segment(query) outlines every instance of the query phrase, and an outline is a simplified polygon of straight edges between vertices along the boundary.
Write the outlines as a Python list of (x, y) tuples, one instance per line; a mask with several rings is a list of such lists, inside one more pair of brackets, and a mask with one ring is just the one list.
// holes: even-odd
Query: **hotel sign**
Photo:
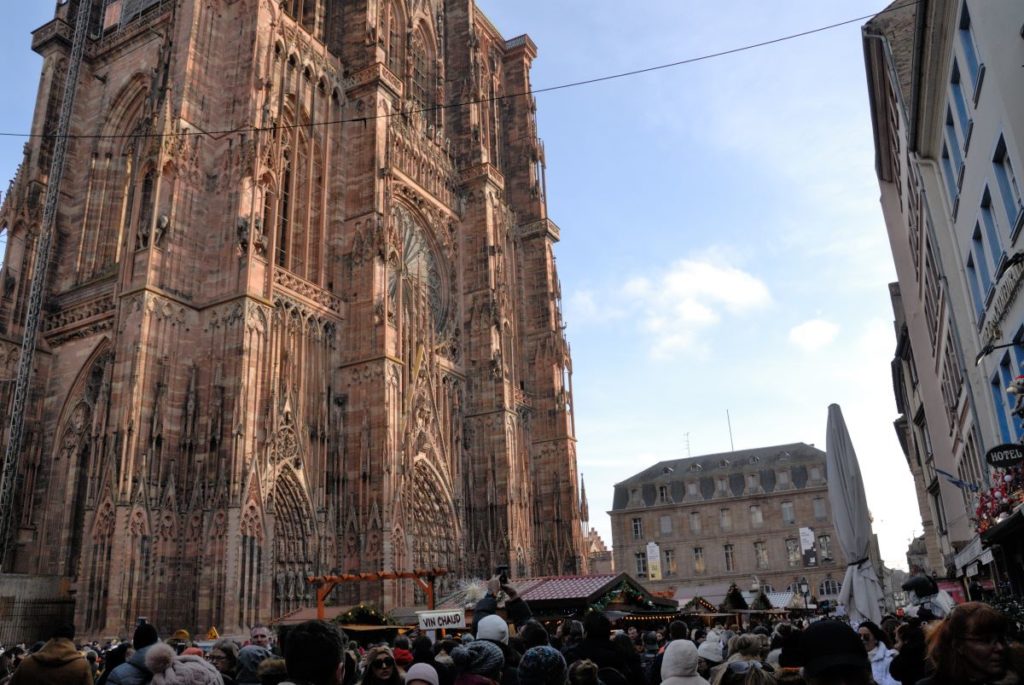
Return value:
[(1003, 444), (992, 448), (986, 454), (986, 460), (989, 465), (999, 468), (1005, 468), (1024, 462), (1024, 446), (1016, 444)]

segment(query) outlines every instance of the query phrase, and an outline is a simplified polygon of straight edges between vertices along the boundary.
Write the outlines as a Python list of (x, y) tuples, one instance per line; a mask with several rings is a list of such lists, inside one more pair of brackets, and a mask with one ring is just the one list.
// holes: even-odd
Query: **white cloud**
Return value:
[(596, 323), (603, 323), (624, 317), (624, 311), (606, 298), (599, 303), (598, 295), (592, 290), (582, 289), (572, 293), (566, 301), (566, 322), (575, 326)]
[(805, 351), (816, 351), (832, 343), (835, 339), (839, 331), (839, 326), (832, 322), (821, 319), (812, 319), (790, 329), (788, 337), (791, 342)]
[(705, 259), (683, 259), (676, 262), (664, 273), (653, 279), (642, 277), (628, 280), (621, 291), (628, 297), (632, 298), (642, 311), (642, 328), (652, 335), (651, 349), (653, 356), (662, 357), (693, 347), (698, 333), (720, 323), (724, 315), (736, 315), (768, 306), (772, 300), (769, 290), (762, 280), (738, 268)]

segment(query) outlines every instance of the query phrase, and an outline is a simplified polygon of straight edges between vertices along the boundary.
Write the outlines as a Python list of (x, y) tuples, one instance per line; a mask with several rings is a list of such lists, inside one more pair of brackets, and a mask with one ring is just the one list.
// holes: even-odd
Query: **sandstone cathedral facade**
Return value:
[[(560, 230), (546, 215), (543, 149), (537, 133), (529, 70), (537, 49), (528, 36), (505, 40), (471, 0), (60, 0), (53, 20), (33, 32), (33, 49), (44, 57), (33, 134), (0, 213), (9, 240), (0, 283), (0, 407), (9, 410), (48, 174), (76, 14), (92, 13), (74, 112), (18, 473), (13, 541), (3, 571), (61, 578), (74, 595), (76, 622), (82, 635), (123, 635), (141, 615), (164, 628), (240, 630), (315, 602), (306, 576), (335, 573), (448, 568), (440, 587), (507, 563), (515, 576), (582, 573), (586, 563), (574, 437), (570, 354), (563, 332), (553, 248)], [(423, 601), (411, 581), (379, 581), (341, 586), (333, 601), (407, 607)]]

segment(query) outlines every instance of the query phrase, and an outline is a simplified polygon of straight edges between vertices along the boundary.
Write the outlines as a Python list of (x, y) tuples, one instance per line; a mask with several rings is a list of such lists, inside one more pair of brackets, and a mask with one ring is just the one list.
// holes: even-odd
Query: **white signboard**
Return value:
[(442, 610), (424, 611), (416, 612), (419, 620), (419, 628), (423, 630), (454, 629), (466, 628), (465, 615), (464, 609), (454, 609), (452, 610)]
[(807, 527), (801, 527), (799, 530), (799, 537), (803, 563), (805, 567), (817, 566), (817, 557), (814, 543), (815, 539), (814, 529)]
[(662, 577), (660, 559), (660, 549), (658, 544), (650, 541), (647, 545), (646, 552), (648, 564), (648, 578), (651, 580), (661, 580)]

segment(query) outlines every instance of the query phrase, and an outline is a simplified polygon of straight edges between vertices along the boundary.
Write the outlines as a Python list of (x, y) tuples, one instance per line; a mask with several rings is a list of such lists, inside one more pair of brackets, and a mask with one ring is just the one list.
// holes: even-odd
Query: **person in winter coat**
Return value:
[(510, 644), (508, 626), (504, 619), (495, 613), (475, 621), (477, 630), (475, 637), (477, 641), (482, 640), (492, 642), (502, 651), (504, 665), (499, 681), (502, 685), (516, 685), (517, 681), (516, 669), (518, 668), (521, 657), (521, 653)]
[(504, 666), (504, 660), (501, 649), (492, 642), (485, 640), (475, 640), (467, 644), (456, 647), (452, 650), (451, 655), (457, 671), (455, 685), (497, 685)]
[(571, 664), (576, 661), (587, 659), (593, 662), (600, 668), (612, 668), (624, 675), (630, 671), (620, 653), (612, 644), (610, 640), (611, 625), (609, 619), (600, 611), (592, 610), (585, 617), (583, 622), (584, 630), (584, 639), (578, 644), (565, 651), (564, 655), (567, 663)]
[(890, 662), (889, 673), (892, 678), (904, 685), (914, 685), (926, 676), (928, 669), (926, 662), (926, 652), (925, 637), (920, 620), (912, 617), (906, 624), (902, 624), (896, 628), (896, 646), (898, 653)]
[(41, 649), (24, 659), (14, 672), (10, 681), (10, 685), (92, 685), (93, 681), (91, 668), (84, 655), (77, 650), (73, 641), (75, 630), (72, 624), (62, 624), (54, 630), (49, 641), (45, 643)]
[(136, 628), (132, 641), (135, 652), (126, 662), (111, 671), (107, 681), (107, 685), (144, 685), (150, 682), (152, 675), (145, 663), (145, 657), (152, 646), (158, 643), (159, 637), (156, 629), (152, 624), (142, 623)]
[(176, 656), (174, 648), (170, 644), (158, 643), (146, 649), (145, 666), (152, 675), (150, 685), (219, 685), (223, 682), (219, 671), (202, 657), (191, 655)]
[(661, 685), (708, 685), (708, 681), (697, 674), (698, 656), (697, 646), (691, 641), (683, 639), (672, 640), (665, 650), (661, 667)]
[(877, 685), (900, 685), (889, 673), (889, 666), (897, 653), (890, 649), (887, 643), (887, 637), (880, 627), (870, 621), (865, 621), (858, 626), (857, 630), (866, 650), (871, 663), (872, 675)]

